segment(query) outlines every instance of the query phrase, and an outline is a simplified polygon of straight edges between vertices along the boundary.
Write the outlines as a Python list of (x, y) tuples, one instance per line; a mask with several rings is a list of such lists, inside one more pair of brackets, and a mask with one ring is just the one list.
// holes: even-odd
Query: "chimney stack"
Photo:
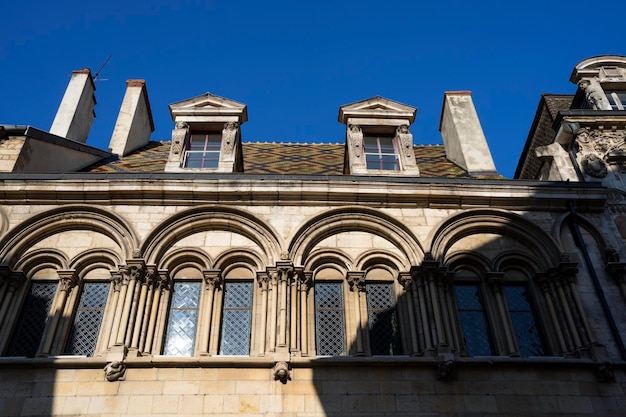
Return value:
[(439, 129), (443, 139), (447, 158), (465, 170), (472, 176), (497, 174), (497, 172), (485, 137), (472, 100), (470, 91), (458, 91), (454, 92), (445, 92)]
[(146, 87), (145, 80), (126, 80), (127, 87), (110, 142), (109, 147), (111, 152), (120, 156), (124, 156), (137, 149), (148, 144), (151, 134), (154, 130), (154, 125)]
[(85, 143), (87, 139), (95, 114), (94, 109), (96, 102), (94, 93), (95, 87), (89, 68), (84, 68), (86, 69), (73, 71), (72, 76), (50, 129), (50, 133), (78, 142)]

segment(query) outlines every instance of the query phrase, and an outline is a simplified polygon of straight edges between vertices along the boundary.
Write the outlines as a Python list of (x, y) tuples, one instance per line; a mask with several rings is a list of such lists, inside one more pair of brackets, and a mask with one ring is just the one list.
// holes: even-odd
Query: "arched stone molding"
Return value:
[(11, 230), (0, 241), (0, 261), (12, 265), (30, 248), (41, 239), (63, 231), (82, 230), (88, 230), (100, 233), (110, 238), (119, 246), (122, 256), (130, 258), (134, 249), (138, 247), (139, 242), (133, 229), (124, 219), (114, 213), (99, 207), (89, 206), (68, 205), (47, 211), (33, 216)]
[(432, 258), (436, 260), (441, 260), (445, 259), (449, 250), (456, 242), (468, 236), (485, 233), (506, 236), (516, 240), (530, 250), (536, 258), (538, 269), (545, 270), (558, 264), (561, 252), (558, 245), (552, 237), (535, 224), (519, 215), (502, 210), (490, 209), (476, 209), (461, 212), (443, 221), (441, 225), (433, 231), (429, 238)]
[(48, 248), (44, 249), (38, 249), (30, 252), (16, 261), (13, 269), (17, 271), (23, 271), (29, 279), (39, 270), (46, 268), (51, 268), (59, 270), (64, 270), (69, 268), (69, 262), (66, 255), (60, 250), (52, 248)]
[(316, 271), (322, 269), (327, 266), (331, 266), (335, 269), (342, 271), (342, 276), (344, 276), (347, 271), (353, 269), (354, 262), (349, 255), (339, 249), (329, 248), (322, 248), (312, 251), (308, 256), (304, 265), (304, 271)]
[(104, 268), (110, 270), (116, 270), (124, 263), (117, 252), (107, 248), (94, 248), (82, 252), (74, 257), (69, 263), (69, 269), (76, 270), (81, 278), (88, 274), (91, 271), (98, 268)]
[(146, 238), (141, 247), (141, 251), (148, 263), (156, 263), (169, 249), (175, 242), (195, 233), (207, 231), (228, 231), (242, 235), (256, 243), (259, 249), (263, 251), (263, 264), (268, 265), (273, 264), (281, 252), (282, 245), (277, 233), (266, 223), (253, 215), (244, 211), (227, 207), (209, 206), (200, 206), (178, 213), (167, 219), (155, 228)]
[(254, 251), (247, 248), (234, 248), (220, 254), (215, 260), (214, 264), (216, 269), (222, 270), (225, 277), (228, 274), (229, 270), (238, 265), (247, 265), (248, 268), (255, 273), (259, 271), (264, 271), (266, 266), (261, 255), (260, 255)]
[(389, 268), (397, 273), (399, 271), (407, 271), (411, 268), (406, 259), (403, 259), (395, 253), (386, 250), (382, 250), (370, 250), (365, 252), (358, 257), (355, 262), (356, 270), (364, 271), (374, 266), (382, 267), (383, 266)]
[(0, 236), (2, 236), (5, 234), (9, 227), (9, 222), (8, 217), (4, 209), (0, 208)]
[(200, 271), (210, 269), (212, 268), (213, 262), (210, 257), (210, 256), (200, 249), (188, 247), (182, 247), (171, 250), (160, 259), (157, 265), (159, 270), (168, 270), (170, 276), (174, 277), (180, 269), (188, 267), (194, 267)]
[(536, 264), (533, 259), (524, 254), (514, 251), (505, 251), (493, 260), (493, 270), (501, 272), (507, 269), (512, 268), (523, 270), (531, 277), (535, 276), (539, 272), (536, 267)]
[(593, 238), (599, 246), (600, 250), (604, 253), (608, 249), (613, 247), (606, 241), (605, 236), (594, 223), (579, 213), (574, 213), (566, 212), (559, 216), (553, 225), (551, 233), (559, 246), (566, 252), (573, 252), (577, 249), (572, 247), (567, 243), (562, 241), (562, 235), (565, 234), (569, 236), (570, 234), (568, 229), (571, 216), (574, 216), (579, 225), (587, 231)]
[(410, 230), (399, 221), (381, 212), (372, 209), (361, 207), (346, 207), (325, 212), (313, 218), (304, 224), (294, 235), (289, 247), (289, 255), (295, 264), (306, 263), (310, 254), (317, 244), (326, 238), (339, 233), (348, 232), (367, 232), (386, 239), (402, 251), (409, 264), (416, 265), (423, 257), (424, 251), (418, 240)]
[(446, 257), (443, 262), (448, 268), (452, 272), (462, 269), (471, 271), (479, 276), (483, 276), (490, 270), (491, 262), (488, 258), (479, 253), (466, 251), (461, 252), (457, 252)]

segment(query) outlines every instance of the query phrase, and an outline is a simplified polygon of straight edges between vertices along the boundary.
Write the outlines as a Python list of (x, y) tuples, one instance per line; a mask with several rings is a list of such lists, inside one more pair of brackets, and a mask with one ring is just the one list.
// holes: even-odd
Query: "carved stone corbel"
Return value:
[(438, 353), (437, 374), (437, 380), (448, 381), (455, 379), (457, 370), (457, 363), (452, 353)]
[(126, 368), (125, 364), (121, 361), (114, 361), (110, 362), (104, 367), (105, 379), (110, 382), (121, 381), (125, 380), (126, 372)]
[(221, 152), (220, 159), (224, 161), (232, 161), (233, 157), (237, 134), (239, 126), (238, 122), (226, 122), (222, 131), (222, 135)]
[(284, 384), (291, 380), (291, 372), (290, 367), (288, 363), (284, 361), (279, 361), (281, 362), (276, 362), (275, 366), (273, 367), (273, 371), (274, 379), (279, 381)]

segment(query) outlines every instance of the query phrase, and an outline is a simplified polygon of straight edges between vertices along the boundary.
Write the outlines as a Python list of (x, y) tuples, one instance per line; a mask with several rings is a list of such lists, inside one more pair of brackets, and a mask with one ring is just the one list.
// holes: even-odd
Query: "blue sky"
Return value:
[(169, 141), (173, 125), (167, 105), (209, 92), (248, 104), (249, 121), (241, 127), (244, 141), (344, 142), (345, 128), (337, 122), (338, 106), (379, 95), (419, 108), (412, 130), (416, 144), (442, 143), (438, 127), (444, 91), (470, 90), (499, 173), (511, 178), (542, 93), (575, 93), (575, 86), (567, 81), (575, 64), (587, 57), (604, 54), (626, 55), (623, 27), (626, 3), (614, 2), (603, 12), (592, 3), (579, 1), (471, 2), (454, 0), (445, 2), (401, 1), (214, 1), (36, 1), (24, 0), (3, 5), (3, 32), (0, 38), (0, 123), (31, 125), (48, 131), (73, 70), (89, 67), (94, 73), (109, 55), (113, 55), (97, 83), (96, 117), (87, 144), (107, 148), (128, 79), (146, 79), (156, 129), (151, 139)]

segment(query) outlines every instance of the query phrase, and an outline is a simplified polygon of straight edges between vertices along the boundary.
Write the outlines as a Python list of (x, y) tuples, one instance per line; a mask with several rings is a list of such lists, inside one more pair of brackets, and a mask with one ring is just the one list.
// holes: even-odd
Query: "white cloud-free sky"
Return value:
[(249, 121), (241, 127), (244, 141), (344, 142), (345, 128), (337, 122), (338, 107), (344, 104), (379, 95), (419, 108), (412, 130), (416, 144), (442, 143), (438, 128), (444, 91), (470, 90), (499, 173), (512, 178), (542, 92), (574, 94), (576, 86), (568, 82), (573, 66), (587, 57), (605, 54), (626, 55), (623, 29), (626, 3), (615, 2), (607, 7), (577, 0), (507, 2), (427, 1), (251, 1), (111, 0), (99, 2), (25, 0), (4, 5), (0, 41), (0, 124), (31, 125), (48, 131), (73, 70), (88, 67), (95, 73), (109, 55), (113, 55), (96, 83), (97, 113), (87, 144), (107, 149), (128, 79), (146, 79), (155, 125), (152, 140), (170, 140), (172, 124), (167, 105), (208, 92), (248, 104)]

